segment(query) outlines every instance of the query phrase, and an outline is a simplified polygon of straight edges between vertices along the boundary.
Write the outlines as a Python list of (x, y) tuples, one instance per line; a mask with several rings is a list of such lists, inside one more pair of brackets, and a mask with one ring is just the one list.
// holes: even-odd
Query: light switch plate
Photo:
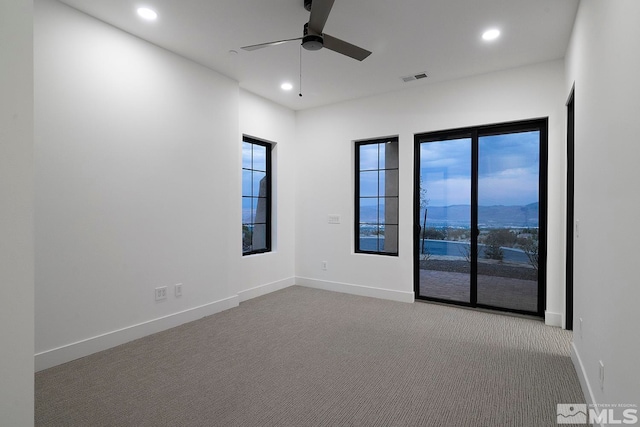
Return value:
[(336, 214), (329, 214), (328, 217), (328, 223), (331, 224), (340, 224), (340, 215)]

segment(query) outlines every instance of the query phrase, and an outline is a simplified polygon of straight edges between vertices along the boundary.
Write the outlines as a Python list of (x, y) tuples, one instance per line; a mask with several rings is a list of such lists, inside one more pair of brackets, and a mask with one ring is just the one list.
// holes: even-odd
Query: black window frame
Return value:
[[(547, 216), (548, 212), (548, 147), (549, 121), (548, 117), (542, 117), (516, 121), (429, 132), (414, 135), (414, 230), (413, 238), (414, 250), (414, 290), (416, 299), (469, 307), (514, 313), (545, 318), (546, 306), (547, 281), (546, 274), (547, 270), (548, 226)], [(529, 131), (540, 131), (539, 164), (539, 178), (538, 187), (539, 191), (538, 262), (538, 273), (537, 310), (533, 312), (479, 303), (477, 301), (477, 237), (479, 232), (478, 227), (478, 164), (479, 160), (478, 145), (479, 139), (486, 136), (525, 132)], [(470, 302), (436, 298), (421, 295), (420, 288), (419, 259), (420, 251), (419, 238), (421, 230), (420, 223), (420, 144), (426, 142), (453, 139), (469, 137), (472, 141), (472, 183), (471, 202), (472, 207), (471, 218), (471, 227), (476, 227), (476, 233), (471, 233), (471, 264), (470, 268), (471, 282)]]
[[(265, 218), (264, 222), (255, 223), (255, 216), (252, 215), (253, 222), (245, 222), (242, 217), (242, 256), (271, 252), (272, 250), (272, 156), (272, 152), (274, 144), (269, 142), (245, 135), (243, 135), (242, 142), (267, 148), (266, 149), (265, 160), (265, 171), (258, 170), (253, 168), (253, 156), (251, 160), (251, 168), (244, 168), (244, 157), (242, 157), (242, 171), (261, 172), (265, 172), (266, 186), (266, 192), (265, 197), (255, 196), (252, 186), (251, 196), (244, 196), (244, 188), (241, 188), (241, 195), (243, 202), (245, 198), (256, 199), (265, 198)], [(258, 249), (253, 249), (245, 250), (245, 226), (251, 226), (253, 231), (256, 224), (265, 225), (265, 246)]]
[[(355, 203), (354, 228), (354, 252), (361, 254), (371, 254), (389, 256), (399, 256), (399, 186), (400, 182), (399, 175), (399, 155), (397, 167), (388, 168), (385, 161), (385, 167), (380, 168), (380, 160), (378, 156), (378, 168), (361, 170), (360, 161), (360, 147), (366, 145), (395, 143), (399, 154), (399, 137), (394, 135), (393, 137), (379, 138), (369, 140), (355, 141), (355, 189), (354, 193)], [(376, 198), (384, 198), (385, 199), (396, 198), (396, 223), (386, 222), (386, 217), (382, 220), (378, 217), (377, 226), (384, 225), (386, 230), (386, 225), (391, 225), (396, 227), (395, 246), (395, 251), (386, 251), (377, 244), (378, 250), (363, 250), (360, 246), (360, 226), (364, 224), (373, 225), (373, 223), (366, 222), (362, 222), (360, 216), (360, 203), (362, 198), (374, 198), (371, 196), (360, 196), (360, 173), (364, 171), (387, 171), (394, 170), (398, 172), (398, 194), (392, 196), (388, 196), (385, 190), (385, 195), (380, 197), (378, 187), (378, 194)], [(378, 213), (380, 210), (380, 205), (378, 202)], [(388, 236), (385, 232), (385, 241)]]

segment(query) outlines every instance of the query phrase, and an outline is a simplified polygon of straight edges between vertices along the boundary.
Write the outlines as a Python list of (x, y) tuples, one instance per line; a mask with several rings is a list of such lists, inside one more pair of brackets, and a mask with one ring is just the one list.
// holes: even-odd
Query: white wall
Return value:
[[(240, 169), (239, 94), (237, 83), (199, 65), (150, 44), (52, 0), (35, 1), (35, 71), (36, 259), (35, 316), (36, 368), (44, 368), (239, 304), (238, 286), (232, 274), (241, 254), (239, 193), (234, 182)], [(155, 302), (154, 287), (169, 286), (167, 301)], [(183, 283), (183, 297), (174, 297), (173, 285)]]
[[(240, 258), (235, 276), (238, 284), (238, 291), (241, 301), (292, 285), (295, 281), (294, 225), (295, 221), (294, 190), (296, 185), (295, 172), (296, 159), (294, 151), (295, 147), (295, 115), (293, 111), (241, 89), (240, 96), (240, 141), (242, 134), (275, 143), (272, 153), (273, 222), (272, 227), (272, 252), (241, 257), (241, 251), (237, 254)], [(240, 194), (240, 169), (238, 168), (234, 185), (238, 186), (234, 194)], [(237, 231), (241, 230), (240, 213), (235, 216), (237, 224)], [(235, 202), (236, 206), (241, 202), (239, 197)]]
[[(640, 3), (635, 0), (600, 1), (581, 0), (570, 46), (566, 57), (567, 79), (564, 92), (567, 97), (575, 81), (575, 218), (580, 221), (579, 236), (575, 236), (574, 307), (574, 361), (581, 376), (587, 397), (594, 403), (634, 403), (640, 406), (640, 371), (637, 366), (640, 349), (640, 312), (637, 307), (640, 296), (637, 263), (640, 232), (637, 224), (640, 205), (638, 186), (640, 181), (638, 136), (640, 132), (640, 104), (638, 78), (640, 74), (640, 56), (638, 52), (640, 36)], [(598, 363), (601, 359), (605, 366), (605, 388), (600, 387)], [(579, 318), (584, 321), (581, 332)]]
[[(634, 267), (636, 250), (637, 168), (638, 98), (634, 95), (640, 60), (628, 44), (639, 39), (640, 5), (634, 0), (602, 1), (582, 0), (566, 62), (557, 61), (397, 92), (296, 113), (239, 89), (237, 84), (214, 72), (115, 29), (52, 0), (36, 0), (35, 45), (35, 155), (36, 247), (35, 336), (38, 367), (46, 367), (237, 304), (241, 300), (296, 283), (405, 301), (413, 301), (412, 239), (413, 135), (425, 131), (549, 116), (548, 319), (557, 319), (564, 311), (564, 103), (574, 80), (576, 87), (576, 218), (582, 222), (575, 255), (575, 361), (591, 400), (599, 402), (638, 402), (640, 378), (634, 362), (640, 350), (636, 301), (640, 299)], [(1, 298), (0, 329), (3, 345), (0, 388), (1, 411), (15, 425), (29, 425), (33, 419), (33, 268), (31, 184), (31, 2), (7, 0), (0, 10), (0, 45), (2, 98), (0, 166), (3, 213), (0, 245), (3, 281), (12, 284), (11, 299)], [(400, 135), (400, 257), (353, 254), (353, 140)], [(276, 142), (275, 251), (270, 254), (242, 257), (240, 237), (240, 137), (242, 133)], [(184, 296), (155, 303), (153, 288), (183, 282)], [(606, 362), (605, 389), (599, 389), (597, 361)], [(341, 214), (341, 225), (327, 225), (327, 214)], [(328, 261), (328, 271), (321, 270), (321, 261)], [(579, 334), (579, 317), (585, 322)]]
[(33, 425), (34, 403), (33, 369), (34, 331), (34, 280), (33, 276), (34, 258), (33, 235), (33, 52), (32, 48), (33, 30), (33, 5), (31, 1), (19, 0), (3, 0), (0, 5), (0, 212), (0, 281), (3, 292), (0, 303), (0, 424), (19, 427)]
[[(406, 301), (413, 300), (412, 237), (413, 157), (414, 133), (542, 117), (549, 117), (549, 175), (547, 309), (548, 321), (559, 326), (564, 304), (564, 149), (565, 145), (564, 84), (564, 64), (560, 60), (521, 68), (438, 84), (412, 87), (408, 83), (407, 90), (297, 113), (298, 170), (296, 199), (297, 213), (296, 244), (296, 272), (303, 284)], [(353, 253), (353, 169), (353, 140), (400, 135), (400, 237), (398, 258)], [(327, 214), (341, 214), (341, 225), (327, 225)], [(321, 271), (321, 263), (326, 259), (329, 269)]]

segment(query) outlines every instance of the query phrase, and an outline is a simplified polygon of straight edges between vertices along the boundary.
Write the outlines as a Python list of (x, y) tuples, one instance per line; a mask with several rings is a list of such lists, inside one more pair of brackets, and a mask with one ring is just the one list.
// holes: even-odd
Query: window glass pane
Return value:
[(245, 224), (252, 223), (253, 221), (252, 201), (253, 199), (247, 197), (243, 197), (242, 200), (242, 222)]
[(378, 169), (378, 144), (364, 144), (359, 146), (359, 151), (360, 161), (359, 170), (374, 170)]
[(258, 198), (252, 198), (250, 199), (251, 203), (251, 223), (253, 223), (257, 222), (256, 219), (257, 212), (258, 208)]
[(243, 169), (242, 172), (242, 196), (251, 196), (252, 194), (252, 171)]
[(378, 195), (380, 196), (384, 196), (385, 194), (385, 175), (386, 175), (384, 170), (380, 171), (378, 171)]
[(378, 198), (374, 197), (375, 198), (361, 198), (359, 203), (360, 207), (360, 214), (359, 223), (378, 223)]
[(259, 196), (266, 197), (266, 193), (267, 189), (266, 184), (266, 173), (262, 172), (255, 172), (254, 170), (252, 177), (252, 196), (257, 197)]
[(378, 171), (369, 171), (365, 172), (360, 172), (360, 187), (359, 192), (360, 197), (367, 197), (378, 196)]
[(252, 250), (252, 234), (253, 226), (250, 224), (243, 224), (242, 227), (242, 234), (243, 252), (248, 252)]
[(398, 253), (398, 225), (386, 225), (381, 228), (380, 251), (387, 253)]
[(378, 148), (378, 169), (384, 169), (385, 167), (385, 159), (386, 143), (378, 143), (380, 144), (375, 144)]
[(385, 169), (398, 169), (398, 145), (396, 141), (386, 143), (382, 144), (383, 148), (380, 153), (384, 153), (384, 156), (381, 154), (381, 163)]
[(267, 198), (260, 197), (255, 199), (254, 222), (257, 223), (263, 223), (263, 224), (267, 222)]
[(388, 197), (383, 200), (385, 200), (385, 206), (384, 215), (380, 218), (384, 218), (384, 224), (393, 224), (398, 225), (398, 197)]
[[(539, 151), (540, 131), (535, 131), (504, 134), (480, 137), (479, 142), (478, 178), (479, 198), (484, 205), (524, 206), (538, 200), (539, 172)], [(525, 220), (521, 223), (514, 222), (513, 225), (528, 227), (530, 224)]]
[(251, 144), (247, 142), (243, 142), (242, 145), (242, 168), (245, 169), (249, 169), (253, 166), (251, 164), (252, 162), (252, 144)]
[(266, 167), (267, 147), (261, 145), (253, 144), (253, 164), (252, 168), (255, 170), (262, 171), (266, 172)]
[(254, 251), (263, 250), (267, 248), (267, 236), (266, 231), (267, 229), (266, 224), (257, 224), (253, 227), (252, 242), (252, 250)]
[(398, 196), (398, 189), (399, 183), (398, 170), (388, 170), (380, 172), (380, 196)]
[(359, 236), (359, 249), (362, 251), (379, 251), (378, 241), (379, 243), (379, 228), (377, 225), (365, 224), (360, 224), (359, 229), (360, 229)]

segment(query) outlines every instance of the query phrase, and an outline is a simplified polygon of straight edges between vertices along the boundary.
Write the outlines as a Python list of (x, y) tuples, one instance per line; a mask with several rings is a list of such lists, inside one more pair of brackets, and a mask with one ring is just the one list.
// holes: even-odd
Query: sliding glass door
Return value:
[(546, 184), (546, 119), (416, 135), (415, 284), (416, 297), (431, 300), (542, 316), (544, 311)]
[(419, 243), (419, 295), (442, 300), (471, 303), (471, 282), (470, 278), (471, 254), (471, 234), (470, 230), (471, 218), (471, 169), (472, 161), (470, 136), (451, 135), (450, 139), (437, 139), (420, 143), (419, 154), (420, 164), (419, 199), (419, 222), (420, 226)]
[(539, 232), (540, 130), (478, 136), (478, 210), (477, 297), (478, 304), (528, 312), (538, 312), (538, 272)]

